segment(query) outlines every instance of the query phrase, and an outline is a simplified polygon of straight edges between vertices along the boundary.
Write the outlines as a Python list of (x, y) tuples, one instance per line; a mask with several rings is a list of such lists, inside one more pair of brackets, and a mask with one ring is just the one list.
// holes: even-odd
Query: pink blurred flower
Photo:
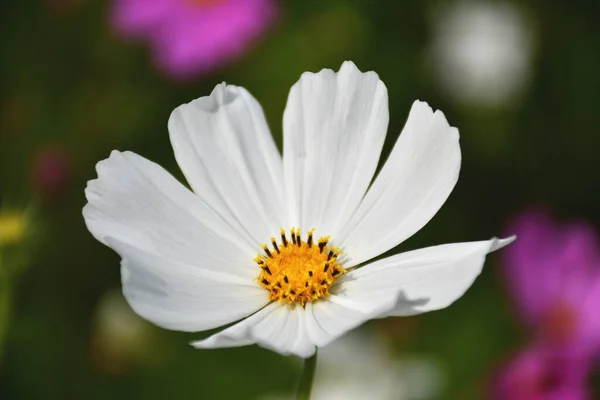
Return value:
[(590, 225), (582, 221), (576, 221), (561, 225), (553, 221), (550, 216), (538, 211), (530, 211), (523, 214), (512, 223), (509, 230), (512, 234), (517, 234), (518, 241), (504, 252), (504, 267), (511, 294), (524, 323), (530, 326), (541, 340), (587, 348), (588, 351), (595, 351), (600, 343), (600, 315), (597, 311), (600, 307), (600, 244), (595, 231)]
[(273, 0), (114, 0), (111, 16), (115, 30), (123, 36), (147, 41), (152, 50), (156, 65), (169, 76), (181, 79), (204, 73), (217, 67), (239, 56), (272, 25), (277, 15), (277, 10)]
[(505, 366), (497, 378), (494, 388), (493, 398), (497, 400), (585, 400), (591, 398), (586, 382), (600, 344), (600, 315), (597, 311), (600, 307), (600, 244), (597, 234), (590, 225), (582, 221), (573, 221), (560, 225), (544, 212), (531, 210), (518, 217), (509, 227), (509, 233), (517, 235), (518, 241), (504, 252), (504, 270), (511, 295), (522, 320), (532, 331), (532, 342)]
[(493, 386), (493, 392), (490, 397), (495, 400), (589, 400), (591, 396), (586, 386), (586, 382), (589, 369), (588, 360), (583, 360), (569, 349), (562, 349), (557, 347), (541, 345), (528, 348), (515, 356), (506, 366)]
[(64, 193), (68, 186), (70, 175), (70, 171), (68, 159), (66, 153), (62, 150), (58, 148), (47, 148), (40, 151), (34, 159), (31, 168), (31, 175), (34, 188), (39, 195), (45, 200), (51, 200), (59, 196)]

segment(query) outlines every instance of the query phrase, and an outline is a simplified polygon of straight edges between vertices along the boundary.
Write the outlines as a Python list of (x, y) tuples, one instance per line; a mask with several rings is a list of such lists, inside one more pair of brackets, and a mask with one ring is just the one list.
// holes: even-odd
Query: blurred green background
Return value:
[[(106, 1), (63, 0), (25, 1), (9, 0), (0, 4), (0, 209), (28, 210), (26, 239), (12, 246), (25, 265), (10, 280), (5, 276), (0, 289), (11, 314), (0, 329), (6, 332), (0, 364), (0, 399), (251, 399), (265, 393), (293, 391), (299, 372), (297, 360), (256, 347), (206, 351), (193, 350), (187, 342), (205, 336), (165, 331), (145, 324), (122, 344), (105, 343), (98, 308), (106, 293), (120, 289), (119, 256), (92, 238), (81, 216), (86, 181), (96, 177), (94, 166), (113, 149), (131, 150), (160, 164), (182, 180), (169, 144), (166, 123), (173, 108), (205, 94), (222, 81), (246, 87), (261, 102), (275, 138), (281, 149), (281, 120), (289, 88), (303, 72), (331, 68), (337, 70), (344, 60), (353, 60), (362, 71), (375, 70), (387, 86), (390, 98), (390, 125), (384, 153), (389, 152), (415, 99), (420, 99), (441, 110), (460, 131), (463, 156), (461, 178), (450, 199), (429, 225), (395, 251), (442, 243), (482, 239), (501, 234), (510, 217), (529, 205), (543, 205), (566, 217), (583, 217), (600, 226), (600, 193), (598, 189), (600, 105), (600, 1), (511, 1), (506, 33), (501, 28), (496, 35), (509, 54), (499, 60), (485, 61), (480, 68), (490, 74), (478, 88), (460, 65), (479, 62), (472, 54), (460, 55), (463, 61), (447, 59), (443, 43), (457, 43), (465, 32), (448, 22), (459, 7), (479, 7), (480, 2), (420, 1), (282, 1), (279, 22), (241, 58), (193, 80), (173, 81), (154, 70), (146, 46), (125, 41), (110, 30)], [(489, 256), (486, 269), (469, 292), (449, 309), (411, 318), (380, 320), (369, 324), (393, 340), (398, 354), (422, 355), (439, 363), (445, 377), (441, 399), (483, 399), (492, 373), (528, 336), (517, 322), (498, 269), (498, 255)], [(57, 170), (49, 188), (44, 176), (45, 162)], [(496, 46), (494, 33), (483, 48)], [(488, 95), (509, 88), (508, 94)]]

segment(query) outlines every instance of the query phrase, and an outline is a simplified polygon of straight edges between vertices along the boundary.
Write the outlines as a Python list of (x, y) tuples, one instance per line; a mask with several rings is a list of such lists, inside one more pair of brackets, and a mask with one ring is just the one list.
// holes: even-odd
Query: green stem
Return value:
[(8, 280), (7, 273), (2, 274), (2, 271), (0, 271), (0, 364), (2, 364), (1, 360), (10, 321), (12, 308), (12, 288)]
[(298, 388), (296, 398), (296, 400), (310, 400), (311, 393), (312, 389), (316, 366), (317, 356), (317, 351), (313, 356), (305, 360), (303, 369)]

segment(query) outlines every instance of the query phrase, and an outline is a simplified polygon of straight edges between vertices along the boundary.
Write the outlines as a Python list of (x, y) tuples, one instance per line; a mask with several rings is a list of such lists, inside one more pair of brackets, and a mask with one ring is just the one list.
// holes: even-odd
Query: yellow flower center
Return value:
[(314, 244), (313, 235), (314, 229), (308, 232), (306, 241), (302, 241), (300, 229), (291, 228), (291, 240), (286, 237), (285, 229), (281, 229), (281, 240), (279, 244), (273, 236), (270, 240), (272, 248), (265, 244), (261, 245), (265, 254), (259, 254), (254, 260), (258, 265), (261, 271), (256, 280), (261, 286), (269, 291), (269, 299), (291, 304), (298, 303), (303, 306), (307, 303), (329, 295), (329, 289), (337, 278), (347, 272), (338, 263), (338, 257), (341, 253), (339, 249), (328, 246), (329, 236), (319, 238), (318, 242)]

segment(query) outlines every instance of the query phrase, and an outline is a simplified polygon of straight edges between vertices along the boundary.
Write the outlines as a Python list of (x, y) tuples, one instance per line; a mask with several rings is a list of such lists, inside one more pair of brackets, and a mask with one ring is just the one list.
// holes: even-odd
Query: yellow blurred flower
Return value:
[(14, 244), (20, 242), (25, 238), (27, 231), (28, 219), (26, 213), (21, 211), (0, 211), (0, 246)]

